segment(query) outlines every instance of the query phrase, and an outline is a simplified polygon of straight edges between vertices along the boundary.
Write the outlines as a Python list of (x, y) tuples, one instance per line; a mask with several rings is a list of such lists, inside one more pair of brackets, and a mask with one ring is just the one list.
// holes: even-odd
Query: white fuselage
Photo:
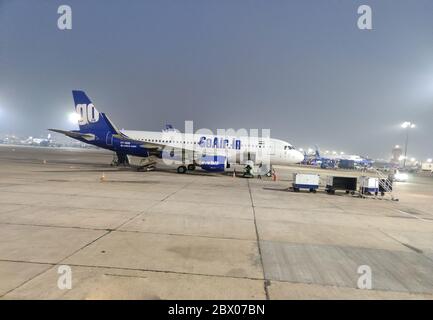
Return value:
[(291, 144), (282, 140), (269, 138), (241, 136), (232, 136), (228, 135), (222, 136), (206, 134), (193, 133), (182, 133), (175, 131), (167, 131), (159, 132), (123, 130), (122, 133), (132, 139), (146, 143), (160, 145), (163, 149), (167, 151), (171, 149), (184, 150), (195, 153), (197, 155), (218, 155), (227, 157), (228, 163), (244, 163), (247, 161), (252, 161), (257, 164), (265, 162), (274, 165), (282, 165), (293, 164), (301, 162), (304, 158), (303, 154), (295, 149)]
[(365, 159), (357, 155), (325, 155), (325, 157), (330, 159), (337, 160), (352, 160), (356, 162), (359, 162), (364, 160)]

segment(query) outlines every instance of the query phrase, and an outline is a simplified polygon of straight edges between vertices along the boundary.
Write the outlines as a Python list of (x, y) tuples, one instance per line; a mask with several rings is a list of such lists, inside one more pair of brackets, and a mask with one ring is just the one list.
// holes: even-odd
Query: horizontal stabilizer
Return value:
[(95, 140), (95, 136), (94, 134), (75, 132), (77, 131), (68, 131), (56, 129), (47, 129), (50, 131), (63, 134), (72, 138), (81, 138), (86, 140), (89, 141)]

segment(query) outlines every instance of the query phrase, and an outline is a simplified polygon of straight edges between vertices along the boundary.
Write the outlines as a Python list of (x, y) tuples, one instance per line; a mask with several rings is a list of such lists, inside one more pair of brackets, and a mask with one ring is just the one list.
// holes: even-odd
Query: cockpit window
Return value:
[(293, 146), (287, 145), (285, 147), (284, 145), (284, 150), (294, 150), (295, 148)]

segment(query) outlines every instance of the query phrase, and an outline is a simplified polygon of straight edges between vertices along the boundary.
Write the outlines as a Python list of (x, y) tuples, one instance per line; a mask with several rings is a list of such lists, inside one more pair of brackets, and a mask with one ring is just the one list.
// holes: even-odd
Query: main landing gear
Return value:
[(196, 165), (194, 164), (189, 164), (188, 166), (182, 165), (177, 168), (177, 173), (183, 174), (187, 172), (188, 171), (194, 171), (196, 169)]
[(118, 153), (114, 153), (113, 156), (112, 163), (111, 161), (110, 166), (115, 167), (122, 166), (129, 166), (130, 163), (129, 162), (128, 156), (126, 154)]
[(183, 165), (181, 167), (180, 165), (177, 169), (177, 173), (183, 174), (186, 173), (187, 169), (187, 167)]

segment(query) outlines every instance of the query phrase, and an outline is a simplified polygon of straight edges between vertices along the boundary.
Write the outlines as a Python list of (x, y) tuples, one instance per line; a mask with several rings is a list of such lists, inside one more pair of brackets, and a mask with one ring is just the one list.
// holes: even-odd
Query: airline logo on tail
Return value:
[(92, 103), (88, 104), (77, 104), (76, 107), (76, 111), (79, 116), (79, 120), (78, 121), (79, 125), (85, 125), (91, 123), (95, 123), (99, 121), (99, 113)]

